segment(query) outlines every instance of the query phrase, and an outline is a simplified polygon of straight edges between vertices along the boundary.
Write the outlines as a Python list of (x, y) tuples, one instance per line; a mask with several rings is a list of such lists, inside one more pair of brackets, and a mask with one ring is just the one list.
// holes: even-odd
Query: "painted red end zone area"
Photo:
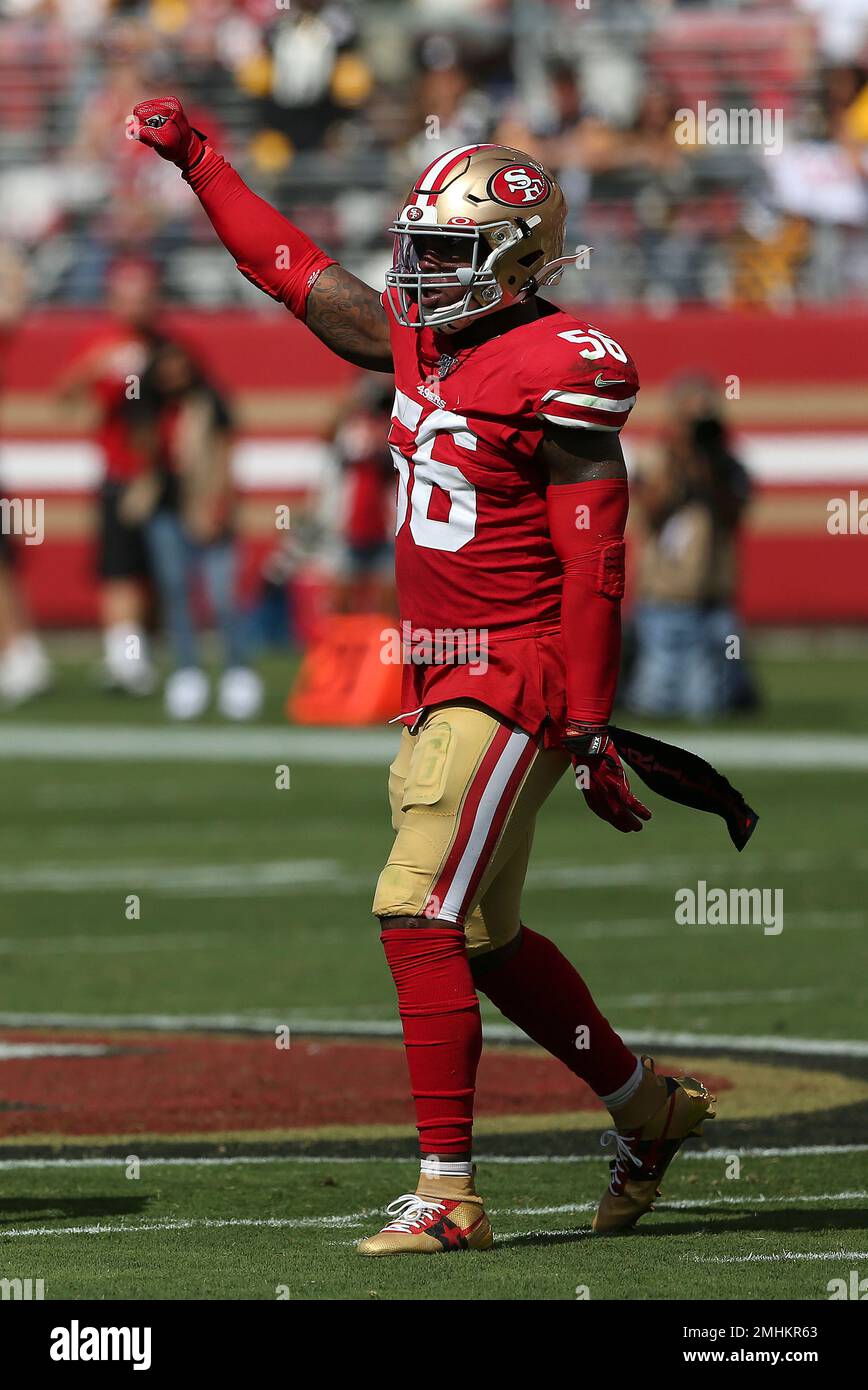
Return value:
[[(303, 1129), (342, 1125), (406, 1125), (411, 1135), (414, 1125), (403, 1050), (399, 1044), (303, 1040), (282, 1051), (272, 1037), (136, 1036), (125, 1035), (4, 1033), (0, 1042), (23, 1044), (54, 1043), (73, 1048), (78, 1044), (102, 1044), (107, 1050), (103, 1055), (8, 1058), (0, 1061), (0, 1139), (40, 1135), (182, 1134)], [(480, 1066), (477, 1114), (482, 1117), (602, 1110), (595, 1096), (552, 1059), (510, 1049), (487, 1049)], [(724, 1077), (703, 1077), (713, 1090), (728, 1090), (732, 1083)]]

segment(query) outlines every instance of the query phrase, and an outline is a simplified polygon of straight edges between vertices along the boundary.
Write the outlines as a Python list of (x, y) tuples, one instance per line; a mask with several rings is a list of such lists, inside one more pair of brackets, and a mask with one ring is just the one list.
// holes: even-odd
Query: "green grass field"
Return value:
[[(731, 848), (722, 823), (654, 799), (654, 820), (640, 837), (621, 837), (594, 819), (564, 782), (539, 820), (524, 919), (553, 937), (582, 970), (618, 1030), (672, 1057), (746, 1060), (762, 1071), (751, 1103), (722, 1104), (703, 1150), (675, 1162), (658, 1209), (633, 1236), (606, 1241), (588, 1238), (589, 1216), (606, 1180), (596, 1136), (606, 1125), (486, 1120), (479, 1138), (480, 1176), (498, 1238), (491, 1253), (431, 1261), (361, 1261), (351, 1242), (379, 1224), (378, 1210), (415, 1182), (412, 1127), (296, 1136), (264, 1120), (258, 1138), (230, 1121), (207, 1137), (147, 1126), (76, 1133), (74, 1094), (52, 1129), (39, 1116), (40, 1066), (61, 1080), (67, 1058), (20, 1062), (15, 1047), (101, 1035), (113, 1047), (129, 1018), (142, 1035), (197, 1030), (202, 1038), (265, 1034), (280, 1020), (294, 1028), (285, 1082), (292, 1093), (297, 1040), (394, 1024), (393, 993), (369, 911), (373, 884), (389, 845), (384, 760), (363, 733), (352, 761), (332, 760), (322, 731), (305, 742), (279, 722), (287, 667), (270, 660), (267, 721), (258, 730), (226, 731), (215, 722), (129, 753), (116, 738), (164, 731), (158, 700), (131, 704), (92, 692), (86, 650), (63, 642), (58, 689), (37, 705), (0, 717), (0, 758), (5, 791), (0, 890), (0, 1274), (43, 1276), (48, 1298), (380, 1298), (573, 1299), (580, 1284), (595, 1298), (827, 1298), (827, 1279), (868, 1271), (865, 1162), (868, 1154), (865, 911), (868, 874), (865, 768), (815, 765), (806, 755), (817, 739), (844, 734), (863, 752), (868, 741), (868, 652), (833, 646), (774, 652), (761, 663), (768, 704), (759, 715), (716, 732), (751, 736), (730, 776), (762, 815), (754, 840), (741, 857)], [(674, 924), (674, 893), (698, 882), (783, 890), (784, 930), (769, 936), (759, 926), (687, 927)], [(772, 734), (790, 733), (794, 765), (750, 767), (750, 751)], [(128, 1153), (155, 1157), (131, 1180), (119, 1159)], [(275, 789), (275, 767), (290, 764), (291, 789)], [(740, 1177), (726, 1176), (726, 1154), (741, 1153)], [(261, 1162), (195, 1163), (222, 1154)], [(196, 740), (221, 739), (218, 757)]]
[[(407, 1178), (402, 1161), (225, 1163), (219, 1166), (144, 1165), (139, 1180), (126, 1179), (123, 1166), (44, 1172), (0, 1170), (4, 1193), (0, 1259), (8, 1266), (10, 1244), (22, 1271), (44, 1271), (47, 1298), (403, 1299), (424, 1291), (425, 1298), (575, 1299), (582, 1284), (591, 1299), (822, 1299), (829, 1279), (845, 1276), (853, 1263), (842, 1256), (865, 1248), (864, 1210), (856, 1196), (864, 1155), (812, 1159), (758, 1158), (745, 1161), (740, 1182), (725, 1181), (719, 1160), (682, 1160), (669, 1181), (670, 1201), (632, 1235), (605, 1240), (590, 1236), (587, 1226), (601, 1188), (597, 1161), (568, 1164), (491, 1164), (484, 1185), (498, 1242), (490, 1252), (430, 1260), (362, 1260), (352, 1245), (376, 1223), (384, 1192), (398, 1191)], [(811, 1261), (789, 1260), (784, 1273), (778, 1256), (783, 1241), (790, 1252), (812, 1254)]]

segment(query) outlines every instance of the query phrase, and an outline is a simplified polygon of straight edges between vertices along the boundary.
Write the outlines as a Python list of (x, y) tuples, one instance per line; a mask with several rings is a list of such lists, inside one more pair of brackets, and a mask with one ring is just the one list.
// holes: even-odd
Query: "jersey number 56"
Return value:
[[(447, 433), (458, 447), (472, 451), (476, 450), (477, 438), (469, 431), (467, 419), (444, 409), (435, 409), (420, 422), (423, 407), (398, 390), (392, 416), (414, 433), (416, 447), (409, 462), (395, 444), (388, 445), (399, 477), (397, 501), (396, 534), (402, 527), (410, 511), (409, 529), (417, 546), (440, 551), (458, 552), (475, 536), (477, 514), (476, 489), (457, 465), (447, 463), (432, 456), (439, 437)], [(428, 514), (434, 486), (448, 495), (450, 504), (448, 520), (433, 519)]]

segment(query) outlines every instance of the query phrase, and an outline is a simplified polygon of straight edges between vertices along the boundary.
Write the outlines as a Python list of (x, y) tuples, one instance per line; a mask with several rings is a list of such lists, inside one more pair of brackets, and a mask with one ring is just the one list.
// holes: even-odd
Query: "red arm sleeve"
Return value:
[(256, 286), (284, 304), (298, 319), (305, 320), (307, 296), (320, 273), (335, 262), (303, 233), (248, 187), (230, 164), (207, 145), (204, 156), (184, 177), (197, 195), (220, 239), (232, 255), (241, 273)]
[(547, 488), (547, 506), (550, 535), (564, 571), (561, 613), (561, 629), (566, 669), (568, 720), (594, 726), (606, 725), (610, 717), (619, 672), (621, 637), (620, 606), (624, 591), (624, 533), (628, 508), (628, 488), (625, 478), (552, 486)]

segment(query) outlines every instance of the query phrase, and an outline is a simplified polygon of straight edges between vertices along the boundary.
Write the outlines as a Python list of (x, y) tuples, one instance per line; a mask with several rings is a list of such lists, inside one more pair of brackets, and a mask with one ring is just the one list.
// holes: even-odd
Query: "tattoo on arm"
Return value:
[(613, 432), (548, 426), (545, 431), (538, 455), (552, 485), (565, 485), (603, 479), (626, 479), (627, 475), (619, 435)]
[(313, 333), (339, 356), (355, 365), (377, 371), (392, 372), (393, 364), (387, 314), (376, 291), (336, 263), (326, 268), (313, 285), (307, 303), (306, 323)]

